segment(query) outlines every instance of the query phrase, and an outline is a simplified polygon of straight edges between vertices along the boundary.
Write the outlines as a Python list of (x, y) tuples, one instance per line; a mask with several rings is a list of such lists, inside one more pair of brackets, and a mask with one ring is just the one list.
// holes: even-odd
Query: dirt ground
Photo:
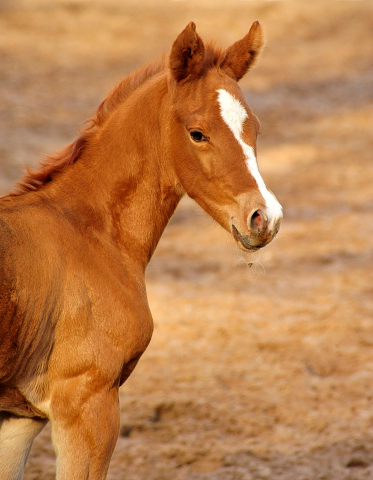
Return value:
[[(294, 2), (265, 1), (77, 0), (0, 1), (0, 193), (6, 193), (26, 165), (36, 165), (42, 153), (51, 153), (73, 140), (80, 126), (110, 89), (130, 70), (169, 50), (172, 41), (191, 19), (204, 39), (214, 38), (225, 47), (242, 37), (256, 18), (266, 27), (267, 46), (256, 68), (241, 82), (249, 103), (262, 122), (259, 150), (260, 169), (265, 180), (284, 207), (284, 221), (276, 241), (255, 255), (240, 254), (232, 239), (188, 198), (184, 199), (164, 234), (147, 272), (148, 295), (156, 325), (152, 341), (134, 373), (121, 389), (121, 431), (108, 476), (109, 480), (254, 480), (373, 479), (373, 40), (373, 3), (364, 1)], [(27, 480), (54, 479), (55, 460), (48, 426), (34, 442), (25, 474)]]

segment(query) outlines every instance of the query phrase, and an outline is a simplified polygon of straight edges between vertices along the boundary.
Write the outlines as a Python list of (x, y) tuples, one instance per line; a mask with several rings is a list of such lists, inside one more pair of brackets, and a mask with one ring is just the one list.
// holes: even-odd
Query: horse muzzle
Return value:
[(248, 215), (247, 223), (248, 233), (241, 233), (232, 221), (232, 233), (240, 248), (246, 251), (255, 251), (269, 244), (275, 237), (278, 233), (283, 216), (281, 206), (273, 215), (266, 209), (255, 209)]

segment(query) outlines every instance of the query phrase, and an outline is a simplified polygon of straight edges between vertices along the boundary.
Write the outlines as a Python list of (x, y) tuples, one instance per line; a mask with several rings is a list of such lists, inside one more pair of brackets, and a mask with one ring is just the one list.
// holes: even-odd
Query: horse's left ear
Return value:
[(192, 21), (189, 24), (177, 38), (173, 44), (169, 60), (170, 69), (174, 78), (178, 82), (191, 75), (197, 75), (200, 71), (204, 57), (204, 53), (205, 51), (203, 42), (196, 31), (196, 26)]
[(244, 76), (254, 63), (258, 56), (264, 44), (264, 37), (262, 28), (258, 21), (255, 21), (252, 25), (249, 32), (243, 39), (238, 41), (226, 50), (226, 54), (220, 68), (225, 70), (230, 74), (238, 81)]

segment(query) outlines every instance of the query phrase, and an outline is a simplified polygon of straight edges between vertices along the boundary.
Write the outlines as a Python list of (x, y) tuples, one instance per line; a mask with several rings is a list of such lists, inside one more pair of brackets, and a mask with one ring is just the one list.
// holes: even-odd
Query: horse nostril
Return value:
[(250, 221), (250, 229), (259, 233), (265, 228), (266, 228), (267, 221), (267, 217), (266, 216), (262, 210), (255, 210), (251, 216)]

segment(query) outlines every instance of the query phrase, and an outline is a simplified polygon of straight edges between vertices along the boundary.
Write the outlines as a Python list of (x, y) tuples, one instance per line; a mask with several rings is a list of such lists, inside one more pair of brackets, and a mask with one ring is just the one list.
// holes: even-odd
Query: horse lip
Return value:
[(233, 236), (235, 239), (237, 241), (243, 246), (245, 250), (252, 252), (256, 251), (265, 245), (252, 245), (251, 243), (252, 239), (250, 237), (242, 235), (235, 226), (236, 225), (232, 224), (232, 232)]

